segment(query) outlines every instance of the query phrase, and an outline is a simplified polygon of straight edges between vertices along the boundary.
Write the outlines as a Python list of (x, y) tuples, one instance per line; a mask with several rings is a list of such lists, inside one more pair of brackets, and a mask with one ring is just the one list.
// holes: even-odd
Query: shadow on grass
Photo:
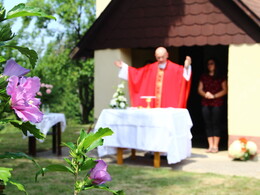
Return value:
[[(177, 171), (183, 170), (183, 167), (191, 163), (195, 163), (196, 161), (196, 160), (192, 158), (207, 158), (207, 155), (199, 154), (192, 154), (190, 158), (185, 159), (180, 162), (173, 164), (168, 164), (166, 157), (161, 157), (161, 166), (159, 167), (166, 168), (170, 168)], [(126, 158), (123, 159), (123, 163), (126, 165), (142, 166), (147, 167), (153, 167), (153, 155), (149, 156), (136, 156), (133, 158), (130, 156)], [(116, 156), (112, 156), (112, 155), (110, 156), (104, 157), (110, 161), (110, 164), (115, 164), (117, 163), (116, 158)]]

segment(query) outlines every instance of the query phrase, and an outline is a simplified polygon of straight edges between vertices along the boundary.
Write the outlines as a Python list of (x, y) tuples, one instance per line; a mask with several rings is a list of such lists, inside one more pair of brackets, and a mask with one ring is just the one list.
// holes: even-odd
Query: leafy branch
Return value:
[[(63, 144), (70, 149), (70, 158), (64, 158), (68, 166), (57, 164), (53, 164), (39, 170), (36, 174), (36, 181), (39, 175), (44, 176), (45, 173), (50, 172), (64, 172), (68, 173), (74, 177), (74, 195), (78, 194), (82, 191), (92, 189), (100, 189), (105, 190), (111, 192), (115, 195), (124, 195), (124, 192), (122, 190), (116, 191), (118, 190), (112, 190), (103, 183), (110, 180), (110, 175), (106, 171), (107, 165), (101, 160), (97, 161), (96, 159), (87, 156), (87, 153), (99, 146), (103, 145), (103, 141), (102, 137), (112, 135), (113, 131), (108, 128), (100, 128), (96, 133), (92, 133), (87, 134), (84, 130), (81, 130), (80, 135), (77, 140), (77, 143), (75, 144), (71, 142), (65, 143)], [(81, 172), (85, 173), (83, 178), (79, 177)], [(103, 177), (99, 177), (98, 173), (102, 172)]]
[[(16, 49), (22, 54), (29, 58), (29, 60), (33, 69), (34, 68), (36, 64), (38, 57), (36, 51), (30, 49), (25, 47), (21, 47), (16, 45), (9, 45), (5, 43), (13, 39), (15, 35), (13, 33), (11, 29), (10, 24), (2, 24), (2, 22), (11, 19), (19, 17), (32, 16), (44, 17), (52, 19), (56, 19), (54, 16), (48, 15), (43, 12), (40, 8), (30, 7), (32, 6), (26, 6), (25, 4), (21, 3), (12, 8), (7, 14), (5, 9), (1, 4), (0, 7), (0, 23), (1, 21), (0, 28), (0, 47), (10, 47), (14, 49)], [(2, 56), (1, 56), (0, 60), (1, 62), (6, 61)]]
[[(11, 29), (10, 24), (6, 23), (2, 23), (7, 20), (18, 17), (31, 16), (45, 17), (55, 19), (55, 17), (48, 15), (43, 12), (38, 8), (30, 7), (24, 4), (20, 4), (16, 6), (12, 9), (6, 14), (6, 9), (0, 3), (0, 47), (9, 47), (17, 50), (22, 54), (29, 58), (32, 67), (35, 67), (38, 57), (37, 53), (33, 50), (26, 47), (22, 47), (15, 45), (8, 45), (6, 42), (12, 40), (15, 36)], [(25, 122), (19, 121), (21, 120), (9, 119), (2, 116), (6, 112), (11, 112), (10, 105), (10, 96), (8, 96), (6, 90), (8, 83), (7, 76), (1, 75), (0, 80), (0, 116), (1, 114), (0, 124), (5, 124), (9, 123), (21, 130), (26, 136), (28, 131), (36, 137), (36, 138), (43, 139), (44, 135), (37, 129), (35, 125), (30, 123), (29, 121)], [(14, 185), (21, 191), (27, 194), (23, 185), (11, 179), (11, 174), (12, 168), (0, 167), (0, 183), (6, 185), (9, 183)], [(0, 156), (0, 160), (5, 158), (12, 159), (25, 158), (30, 160), (39, 168), (41, 167), (30, 157), (23, 153), (6, 153)], [(0, 56), (0, 63), (7, 60), (2, 56)]]

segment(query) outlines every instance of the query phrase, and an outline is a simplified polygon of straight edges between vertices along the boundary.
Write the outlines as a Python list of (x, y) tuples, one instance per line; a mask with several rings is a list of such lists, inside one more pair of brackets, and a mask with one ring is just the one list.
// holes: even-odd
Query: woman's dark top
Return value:
[[(214, 76), (211, 76), (207, 74), (203, 74), (202, 76), (201, 74), (200, 80), (203, 84), (203, 91), (207, 92), (208, 91), (212, 93), (213, 95), (217, 93), (222, 90), (222, 83), (227, 79), (224, 77), (214, 78)], [(202, 105), (205, 106), (222, 106), (224, 103), (224, 95), (223, 97), (212, 99), (207, 99), (203, 97), (202, 100)]]

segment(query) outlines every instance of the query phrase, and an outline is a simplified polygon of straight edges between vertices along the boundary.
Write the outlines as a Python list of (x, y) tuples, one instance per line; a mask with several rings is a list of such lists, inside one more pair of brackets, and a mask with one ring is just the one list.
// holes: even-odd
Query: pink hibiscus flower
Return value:
[(11, 59), (9, 60), (8, 60), (4, 69), (3, 75), (10, 76), (19, 76), (19, 77), (24, 75), (30, 72), (30, 70), (23, 67), (16, 63), (15, 60)]
[(90, 170), (90, 177), (93, 181), (92, 182), (93, 184), (100, 185), (106, 183), (107, 181), (111, 181), (111, 177), (107, 171), (107, 164), (102, 160), (97, 160), (98, 163), (96, 164), (94, 168)]
[(7, 94), (11, 96), (11, 107), (15, 112), (19, 118), (21, 118), (24, 122), (29, 121), (35, 123), (41, 122), (43, 118), (43, 113), (39, 110), (40, 100), (41, 99), (35, 98), (35, 97), (40, 88), (40, 79), (37, 77), (30, 77), (26, 78), (24, 77), (20, 78), (17, 76), (12, 76), (7, 80), (9, 81), (7, 87)]

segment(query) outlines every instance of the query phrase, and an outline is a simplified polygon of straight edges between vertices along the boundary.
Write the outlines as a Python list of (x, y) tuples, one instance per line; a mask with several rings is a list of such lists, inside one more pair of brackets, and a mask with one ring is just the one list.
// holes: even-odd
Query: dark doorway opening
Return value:
[[(220, 68), (224, 74), (227, 74), (228, 60), (228, 46), (218, 45), (214, 46), (203, 46), (181, 47), (168, 47), (167, 49), (169, 53), (169, 59), (179, 64), (183, 65), (185, 58), (188, 54), (192, 59), (192, 84), (190, 94), (188, 101), (188, 106), (187, 106), (193, 122), (193, 126), (191, 130), (193, 138), (192, 139), (192, 147), (206, 148), (208, 147), (207, 138), (205, 133), (203, 121), (201, 111), (201, 97), (197, 94), (197, 89), (200, 76), (204, 71), (204, 64), (208, 57), (212, 57), (216, 58), (219, 62)], [(140, 48), (132, 50), (132, 55), (133, 63), (134, 67), (141, 67), (145, 65), (147, 60), (155, 61), (154, 56), (154, 52), (155, 48), (148, 48), (142, 49)], [(228, 141), (227, 118), (227, 104), (223, 116), (223, 122), (224, 126), (220, 142), (219, 149), (222, 150), (226, 150), (228, 146)]]
[[(190, 113), (193, 122), (193, 126), (191, 130), (193, 136), (192, 141), (192, 146), (194, 147), (207, 148), (208, 146), (207, 139), (204, 128), (203, 120), (201, 112), (201, 98), (197, 92), (197, 89), (200, 76), (204, 71), (204, 65), (207, 58), (212, 57), (216, 58), (219, 62), (221, 70), (227, 75), (228, 55), (228, 46), (216, 45), (218, 46), (204, 46), (182, 47), (179, 48), (179, 64), (183, 64), (184, 60), (187, 55), (191, 56), (192, 60), (192, 84), (190, 94), (188, 101), (188, 109)], [(220, 150), (226, 150), (228, 146), (228, 140), (227, 117), (227, 105), (225, 105), (225, 112), (223, 115), (223, 130), (219, 146)]]

